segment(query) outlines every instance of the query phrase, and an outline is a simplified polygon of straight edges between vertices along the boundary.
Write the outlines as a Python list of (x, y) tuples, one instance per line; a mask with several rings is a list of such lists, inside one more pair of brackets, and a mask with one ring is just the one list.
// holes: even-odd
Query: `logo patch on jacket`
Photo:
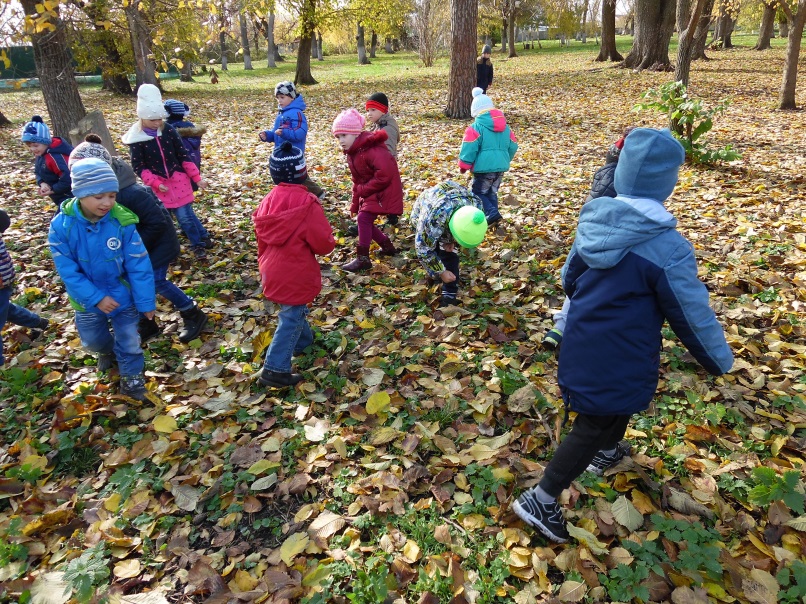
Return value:
[(115, 251), (121, 248), (122, 243), (119, 239), (115, 237), (112, 237), (107, 240), (106, 244), (109, 249)]

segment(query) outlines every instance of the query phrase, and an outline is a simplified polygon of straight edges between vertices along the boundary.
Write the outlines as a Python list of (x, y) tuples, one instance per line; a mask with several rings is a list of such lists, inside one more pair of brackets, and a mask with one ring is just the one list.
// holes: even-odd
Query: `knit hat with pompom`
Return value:
[(101, 143), (101, 138), (97, 135), (93, 134), (89, 134), (85, 137), (85, 141), (76, 146), (69, 156), (68, 164), (68, 168), (72, 168), (75, 163), (83, 159), (92, 158), (100, 159), (111, 165), (112, 161), (112, 157), (108, 150)]
[(475, 87), (472, 91), (473, 100), (471, 106), (471, 116), (475, 118), (482, 113), (489, 110), (494, 109), (493, 101), (485, 94), (481, 88)]
[(307, 179), (307, 170), (303, 152), (298, 148), (293, 146), (290, 141), (284, 141), (281, 145), (276, 146), (270, 157), (269, 164), (270, 174), (275, 184), (285, 183), (296, 184), (301, 184)]
[(25, 124), (21, 134), (21, 142), (29, 142), (47, 145), (49, 146), (52, 142), (52, 136), (48, 127), (40, 116), (36, 115), (32, 117), (31, 121)]
[(341, 134), (360, 134), (363, 130), (365, 123), (365, 118), (354, 107), (341, 112), (335, 119), (332, 128), (332, 132), (334, 136)]

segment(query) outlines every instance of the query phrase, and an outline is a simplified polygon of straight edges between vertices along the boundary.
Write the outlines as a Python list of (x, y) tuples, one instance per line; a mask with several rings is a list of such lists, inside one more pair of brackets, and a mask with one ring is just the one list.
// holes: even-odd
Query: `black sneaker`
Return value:
[(346, 234), (349, 236), (356, 237), (358, 234), (358, 228), (356, 224), (352, 224), (347, 227)]
[(615, 453), (610, 454), (606, 454), (600, 451), (596, 454), (587, 467), (586, 470), (600, 476), (609, 468), (616, 465), (626, 456), (630, 455), (631, 451), (631, 446), (627, 441), (623, 440), (616, 445)]
[(214, 248), (214, 244), (212, 240), (208, 238), (205, 238), (200, 241), (199, 247), (201, 247), (205, 249), (212, 249)]
[(145, 378), (141, 375), (136, 375), (134, 376), (121, 377), (120, 382), (120, 394), (124, 395), (136, 400), (141, 401), (145, 401), (147, 392), (145, 386)]
[(438, 303), (438, 308), (442, 308), (454, 305), (454, 306), (458, 305), (458, 301), (456, 297), (442, 294), (440, 298), (439, 305)]
[(99, 353), (97, 360), (97, 372), (105, 372), (110, 370), (116, 361), (116, 357), (111, 353)]
[(286, 373), (271, 371), (264, 368), (258, 378), (259, 382), (266, 386), (278, 388), (282, 388), (295, 385), (304, 379), (302, 375), (295, 373)]
[(201, 260), (207, 259), (208, 256), (206, 250), (201, 244), (192, 248), (194, 256), (198, 259)]
[(141, 316), (138, 325), (138, 332), (141, 339), (141, 344), (160, 334), (159, 326), (154, 318), (151, 319)]
[(544, 349), (551, 350), (557, 350), (560, 346), (562, 341), (563, 335), (561, 331), (555, 328), (554, 328), (547, 332), (544, 337), (541, 344)]
[(535, 527), (549, 539), (557, 543), (565, 543), (570, 537), (564, 517), (560, 508), (556, 501), (546, 504), (540, 503), (535, 492), (537, 486), (522, 493), (512, 506), (518, 517), (531, 526)]

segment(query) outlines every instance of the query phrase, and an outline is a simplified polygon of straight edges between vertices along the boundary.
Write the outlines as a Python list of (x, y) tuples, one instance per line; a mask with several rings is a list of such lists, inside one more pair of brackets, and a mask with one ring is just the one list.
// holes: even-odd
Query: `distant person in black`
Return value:
[(485, 45), (482, 50), (482, 54), (477, 61), (477, 82), (476, 86), (482, 89), (486, 95), (486, 93), (488, 88), (492, 85), (493, 77), (493, 66), (491, 60), (491, 48), (489, 45)]

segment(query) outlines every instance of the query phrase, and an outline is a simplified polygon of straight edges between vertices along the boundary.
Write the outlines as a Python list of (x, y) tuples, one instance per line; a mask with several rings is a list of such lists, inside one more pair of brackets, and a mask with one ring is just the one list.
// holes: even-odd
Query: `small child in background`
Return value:
[[(269, 143), (274, 143), (277, 147), (285, 141), (289, 141), (304, 154), (308, 129), (308, 123), (305, 114), (306, 104), (302, 96), (297, 90), (294, 84), (289, 81), (284, 81), (277, 84), (275, 88), (275, 95), (278, 105), (278, 114), (271, 130), (262, 131), (259, 135), (260, 140)], [(308, 190), (320, 199), (324, 197), (326, 192), (307, 175), (304, 184)]]
[(363, 131), (365, 118), (356, 109), (349, 109), (340, 113), (333, 122), (332, 131), (347, 158), (353, 182), (350, 212), (352, 217), (357, 215), (358, 237), (355, 259), (341, 267), (348, 272), (356, 272), (372, 268), (369, 252), (373, 240), (381, 246), (381, 255), (393, 256), (397, 251), (392, 242), (375, 224), (378, 215), (400, 215), (403, 211), (403, 190), (397, 163), (385, 145), (387, 135), (385, 131), (367, 132)]
[(194, 123), (187, 119), (190, 114), (190, 109), (187, 104), (174, 99), (169, 99), (164, 102), (164, 106), (168, 115), (166, 122), (177, 130), (192, 162), (200, 169), (201, 163), (201, 155), (200, 148), (202, 136), (207, 132), (206, 127), (197, 127)]
[(677, 221), (663, 206), (677, 183), (679, 167), (685, 159), (684, 149), (668, 130), (637, 128), (626, 137), (614, 177), (618, 196), (596, 198), (582, 207), (575, 239), (563, 269), (563, 287), (572, 300), (558, 368), (558, 381), (567, 410), (577, 413), (572, 427), (552, 456), (538, 485), (523, 492), (512, 506), (518, 517), (544, 534), (551, 541), (562, 543), (571, 538), (557, 499), (584, 470), (600, 476), (632, 452), (629, 443), (623, 439), (632, 415), (647, 409), (657, 390), (663, 327), (665, 320), (700, 364), (714, 376), (730, 371), (734, 358), (721, 326), (709, 304), (709, 292), (699, 278), (693, 247), (676, 229)]
[[(614, 176), (620, 153), (626, 137), (634, 128), (629, 126), (624, 132), (621, 138), (610, 147), (606, 156), (605, 164), (595, 172), (589, 193), (584, 203), (602, 197), (615, 197), (617, 193), (614, 184)], [(554, 327), (546, 333), (542, 341), (542, 346), (547, 349), (555, 350), (560, 347), (570, 305), (570, 298), (566, 296), (561, 310), (553, 315)]]
[[(162, 203), (149, 188), (137, 183), (137, 178), (129, 164), (118, 157), (113, 157), (101, 143), (101, 138), (94, 134), (87, 134), (84, 143), (77, 145), (70, 157), (69, 164), (71, 168), (76, 162), (89, 158), (101, 159), (112, 167), (119, 184), (116, 202), (134, 213), (139, 218), (136, 227), (149, 255), (153, 270), (156, 293), (169, 301), (180, 314), (184, 325), (178, 336), (179, 341), (186, 343), (198, 337), (207, 323), (207, 316), (188, 295), (166, 278), (169, 266), (179, 254), (180, 247), (171, 216)], [(142, 342), (146, 341), (159, 334), (160, 330), (155, 318), (148, 319), (141, 315), (138, 329)]]
[(502, 112), (494, 107), (492, 100), (482, 92), (482, 88), (473, 88), (472, 95), (471, 116), (475, 118), (474, 122), (466, 129), (460, 151), (458, 163), (462, 173), (469, 171), (473, 173), (472, 192), (481, 199), (488, 225), (492, 226), (502, 219), (498, 206), (498, 190), (502, 181), (503, 174), (509, 170), (511, 161), (518, 148), (515, 136), (511, 131)]
[(144, 357), (138, 332), (139, 312), (152, 319), (155, 311), (155, 289), (152, 267), (144, 245), (136, 229), (137, 216), (114, 201), (119, 188), (113, 169), (103, 160), (90, 158), (75, 163), (71, 170), (74, 198), (64, 202), (61, 211), (51, 222), (48, 241), (54, 262), (75, 311), (76, 326), (83, 346), (98, 354), (98, 371), (108, 371), (116, 358), (120, 372), (120, 393), (138, 400), (146, 400)]
[(492, 85), (493, 77), (493, 65), (491, 61), (491, 47), (485, 43), (481, 55), (477, 60), (476, 70), (477, 80), (476, 87), (481, 88), (484, 94), (486, 94), (488, 88)]
[[(0, 332), (1, 332), (6, 323), (11, 323), (35, 330), (45, 330), (49, 325), (49, 321), (35, 313), (10, 301), (14, 291), (15, 271), (13, 263), (2, 236), (10, 225), (10, 219), (6, 211), (0, 210)], [(3, 340), (0, 333), (0, 368), (5, 364)]]
[(382, 93), (373, 93), (365, 103), (366, 112), (369, 125), (368, 130), (371, 132), (382, 130), (386, 132), (387, 136), (386, 145), (393, 157), (397, 159), (397, 148), (400, 136), (398, 124), (396, 120), (389, 112), (389, 102), (387, 96)]
[(40, 116), (36, 115), (24, 126), (21, 136), (21, 140), (35, 156), (35, 174), (38, 187), (37, 194), (43, 196), (48, 195), (58, 208), (64, 200), (71, 197), (71, 186), (69, 169), (67, 163), (69, 155), (73, 149), (71, 145), (59, 137), (53, 137), (49, 129)]
[(336, 247), (331, 227), (318, 200), (304, 185), (307, 173), (303, 152), (286, 141), (274, 148), (269, 166), (272, 179), (276, 185), (252, 214), (258, 246), (258, 259), (264, 295), (268, 299), (280, 305), (277, 328), (266, 353), (263, 369), (258, 379), (262, 384), (273, 387), (293, 386), (302, 380), (302, 376), (291, 371), (292, 356), (298, 354), (313, 343), (313, 335), (307, 320), (308, 306), (321, 291), (321, 271), (316, 256), (329, 254)]
[(158, 87), (145, 83), (138, 89), (137, 111), (138, 119), (123, 137), (123, 142), (129, 146), (132, 166), (135, 172), (176, 218), (189, 241), (195, 255), (199, 260), (207, 257), (206, 250), (213, 247), (209, 234), (195, 213), (193, 207), (194, 197), (193, 182), (202, 190), (208, 186), (207, 181), (203, 179), (196, 164), (192, 162), (176, 129), (163, 121), (167, 116)]

